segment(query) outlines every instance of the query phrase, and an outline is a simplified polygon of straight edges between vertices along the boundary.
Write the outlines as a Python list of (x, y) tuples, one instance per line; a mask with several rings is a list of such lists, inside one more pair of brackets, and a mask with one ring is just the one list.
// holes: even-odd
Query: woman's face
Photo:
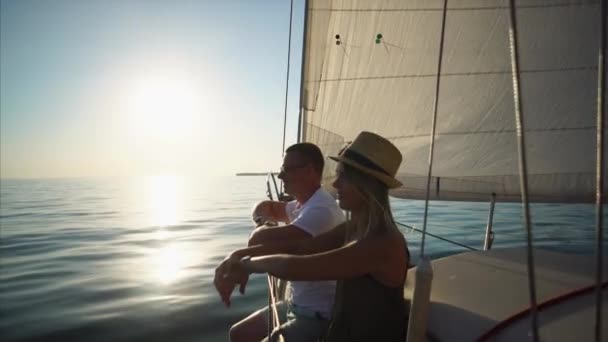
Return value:
[(337, 176), (335, 180), (332, 185), (337, 191), (337, 196), (339, 201), (339, 205), (342, 209), (352, 211), (356, 211), (361, 208), (364, 204), (364, 200), (359, 190), (349, 181), (345, 175), (344, 165), (341, 161), (336, 168)]

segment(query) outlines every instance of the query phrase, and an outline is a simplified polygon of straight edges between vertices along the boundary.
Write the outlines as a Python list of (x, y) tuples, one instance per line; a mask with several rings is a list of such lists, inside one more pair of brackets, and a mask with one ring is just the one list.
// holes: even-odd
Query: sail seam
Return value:
[[(446, 201), (486, 201), (478, 199), (480, 195), (486, 195), (491, 192), (496, 193), (497, 199), (501, 202), (519, 203), (521, 195), (519, 192), (499, 191), (494, 190), (488, 191), (480, 191), (476, 192), (472, 191), (443, 190), (441, 196), (442, 200)], [(589, 203), (593, 203), (594, 197), (593, 190), (586, 194), (569, 196), (546, 194), (546, 193), (530, 195), (530, 198), (539, 203)], [(421, 200), (425, 200), (424, 189), (420, 188), (405, 188), (397, 191), (392, 191), (391, 195), (398, 198)], [(432, 200), (437, 200), (439, 197), (433, 195)], [(454, 196), (459, 196), (458, 198), (451, 197)], [(464, 195), (465, 197), (460, 196)]]
[[(464, 135), (487, 134), (495, 134), (512, 133), (517, 131), (514, 128), (509, 130), (497, 130), (475, 131), (453, 132), (436, 132), (435, 135), (441, 135), (445, 136), (456, 135)], [(597, 128), (594, 126), (584, 126), (586, 127), (564, 128), (555, 128), (533, 129), (526, 129), (525, 132), (541, 132), (564, 131), (579, 131), (594, 130)], [(426, 137), (430, 135), (429, 133), (421, 133), (417, 134), (398, 136), (390, 136), (386, 138), (389, 139), (394, 140), (399, 139), (406, 139), (411, 138)]]
[[(474, 176), (433, 176), (433, 178), (440, 177), (446, 180), (461, 179), (471, 177), (517, 177), (520, 175), (514, 174), (490, 174), (492, 175)], [(529, 176), (541, 176), (564, 175), (595, 175), (595, 172), (561, 172), (559, 173), (529, 173)], [(402, 178), (400, 177), (409, 178), (426, 178), (426, 175), (408, 174), (396, 174), (397, 178)], [(468, 182), (474, 182), (491, 184), (495, 184), (496, 182), (485, 181), (481, 180), (475, 181), (472, 180)]]
[[(425, 78), (436, 77), (436, 74), (404, 74), (402, 75), (372, 76), (367, 76), (344, 78), (309, 80), (304, 83), (308, 84), (313, 83), (327, 82), (350, 81), (386, 79), (409, 78)], [(579, 67), (561, 68), (525, 70), (520, 70), (520, 74), (543, 73), (573, 71), (596, 71), (598, 67), (592, 66), (583, 66)], [(490, 75), (510, 75), (511, 71), (504, 70), (506, 71), (491, 71), (469, 72), (464, 72), (442, 73), (441, 77), (452, 76), (467, 76)]]
[[(435, 135), (444, 135), (448, 136), (453, 135), (464, 135), (487, 134), (499, 134), (516, 132), (516, 129), (505, 129), (501, 130), (494, 130), (472, 131), (446, 132), (436, 132)], [(533, 129), (527, 128), (525, 132), (541, 132), (564, 131), (580, 131), (595, 130), (597, 126), (584, 126), (582, 127), (547, 128), (543, 128)], [(331, 134), (338, 136), (342, 138), (342, 142), (322, 143), (317, 144), (320, 146), (333, 146), (342, 144), (345, 139), (343, 136), (331, 131), (328, 131), (314, 124), (307, 124), (310, 126), (320, 130), (323, 130)], [(418, 133), (420, 134), (415, 134), (396, 136), (386, 136), (386, 139), (393, 140), (405, 139), (423, 137), (427, 137), (431, 133)]]
[[(440, 12), (444, 10), (441, 8), (408, 8), (384, 9), (362, 8), (358, 9), (338, 8), (311, 8), (310, 11), (329, 12)], [(519, 9), (540, 9), (551, 8), (574, 7), (580, 7), (598, 5), (600, 2), (570, 2), (566, 3), (547, 4), (539, 5), (522, 5), (516, 7)], [(504, 10), (509, 9), (509, 6), (488, 6), (486, 7), (470, 7), (448, 8), (447, 11), (467, 11), (490, 10)]]

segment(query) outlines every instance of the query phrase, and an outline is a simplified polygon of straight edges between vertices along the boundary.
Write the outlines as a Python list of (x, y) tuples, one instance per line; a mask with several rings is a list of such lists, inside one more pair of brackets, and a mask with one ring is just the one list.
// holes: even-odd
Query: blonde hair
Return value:
[(390, 207), (388, 188), (384, 183), (342, 162), (343, 168), (343, 174), (347, 181), (353, 185), (362, 198), (365, 203), (364, 209), (354, 218), (350, 215), (347, 226), (345, 241), (346, 243), (364, 238), (371, 235), (386, 233), (393, 231), (398, 231)]

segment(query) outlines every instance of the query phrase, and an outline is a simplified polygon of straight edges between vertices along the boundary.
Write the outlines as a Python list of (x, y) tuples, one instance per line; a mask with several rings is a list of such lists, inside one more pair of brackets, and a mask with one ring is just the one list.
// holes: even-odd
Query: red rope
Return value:
[[(482, 335), (475, 341), (480, 342), (487, 341), (496, 335), (511, 324), (523, 318), (529, 314), (530, 309), (529, 307), (520, 311), (500, 322)], [(539, 304), (537, 308), (539, 311), (546, 308), (577, 296), (585, 294), (592, 291), (596, 288), (594, 284), (571, 291), (551, 298)], [(608, 282), (604, 282), (600, 287), (604, 288), (608, 286)]]

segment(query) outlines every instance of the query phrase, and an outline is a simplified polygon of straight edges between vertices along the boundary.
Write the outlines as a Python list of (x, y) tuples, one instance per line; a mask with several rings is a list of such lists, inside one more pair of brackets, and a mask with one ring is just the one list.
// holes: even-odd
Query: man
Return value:
[[(287, 148), (279, 177), (283, 182), (285, 191), (296, 199), (290, 202), (264, 201), (257, 205), (253, 213), (254, 220), (258, 225), (266, 221), (285, 222), (279, 226), (261, 226), (255, 229), (249, 239), (248, 248), (234, 251), (227, 259), (240, 259), (247, 256), (253, 256), (281, 252), (281, 243), (305, 243), (309, 239), (333, 228), (345, 220), (344, 215), (331, 195), (321, 188), (321, 182), (324, 160), (321, 151), (316, 145), (309, 143), (298, 143)], [(287, 342), (298, 341), (316, 341), (324, 332), (331, 314), (331, 309), (334, 299), (335, 281), (295, 281), (290, 284), (290, 296), (281, 311), (287, 310), (288, 321), (282, 324), (279, 330)], [(252, 341), (259, 341), (267, 336), (267, 323), (268, 307), (255, 312), (230, 328), (230, 342)], [(227, 272), (228, 262), (224, 262), (216, 270), (215, 284), (224, 302), (229, 306), (231, 293), (235, 284), (223, 278)], [(244, 291), (243, 284), (240, 292)]]

